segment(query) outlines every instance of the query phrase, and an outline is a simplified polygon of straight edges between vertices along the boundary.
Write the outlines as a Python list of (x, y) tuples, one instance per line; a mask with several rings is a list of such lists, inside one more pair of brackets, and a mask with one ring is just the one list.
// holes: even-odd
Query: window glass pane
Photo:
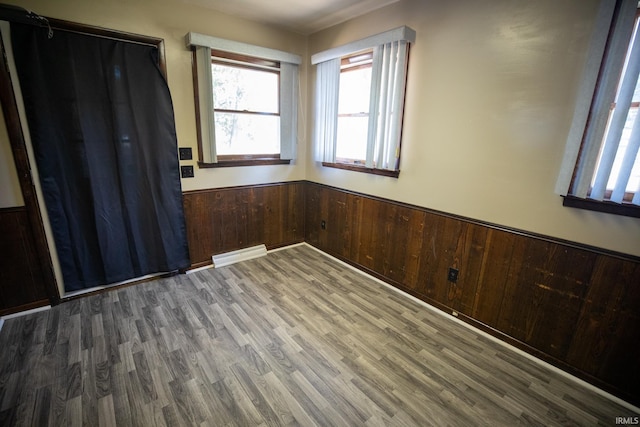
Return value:
[(369, 109), (369, 105), (371, 82), (371, 67), (367, 67), (341, 73), (339, 85), (339, 99), (338, 114), (368, 113)]
[(371, 78), (371, 66), (343, 72), (340, 75), (337, 137), (336, 158), (362, 161), (366, 159), (368, 120)]
[[(632, 128), (638, 112), (638, 108), (631, 108), (627, 117), (620, 141), (612, 167), (607, 184), (607, 189), (612, 190), (615, 186), (630, 137)], [(640, 156), (637, 156), (625, 191), (630, 192), (634, 192), (639, 188), (640, 178)]]
[(280, 119), (278, 116), (234, 113), (225, 113), (215, 112), (215, 133), (217, 154), (221, 155), (242, 154), (276, 154), (280, 153)]
[(629, 180), (628, 184), (625, 191), (634, 193), (640, 189), (640, 151), (636, 157), (635, 161)]
[(212, 67), (214, 98), (214, 108), (232, 110), (275, 113), (279, 113), (278, 77), (277, 73), (235, 66), (217, 64), (213, 63)]
[(368, 122), (368, 116), (360, 117), (355, 117), (347, 116), (338, 118), (337, 137), (336, 158), (340, 158), (365, 161), (366, 157)]

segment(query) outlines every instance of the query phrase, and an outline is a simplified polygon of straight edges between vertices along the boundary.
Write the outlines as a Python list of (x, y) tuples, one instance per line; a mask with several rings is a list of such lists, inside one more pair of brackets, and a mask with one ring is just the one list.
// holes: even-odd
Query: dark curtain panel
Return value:
[(38, 169), (67, 291), (71, 291), (125, 280), (148, 274), (185, 268), (190, 265), (185, 230), (173, 108), (167, 84), (158, 67), (158, 53), (155, 47), (56, 30), (53, 39), (47, 39), (47, 29), (12, 23), (12, 44)]

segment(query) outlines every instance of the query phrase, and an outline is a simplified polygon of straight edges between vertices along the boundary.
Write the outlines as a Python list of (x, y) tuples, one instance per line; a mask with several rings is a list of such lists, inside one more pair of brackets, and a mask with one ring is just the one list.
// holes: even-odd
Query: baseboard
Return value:
[(159, 272), (138, 277), (114, 283), (92, 287), (75, 291), (65, 292), (60, 301), (65, 301), (79, 297), (110, 290), (128, 285), (144, 282), (165, 276), (171, 273), (167, 272)]
[(230, 252), (214, 255), (212, 257), (214, 267), (217, 268), (240, 262), (264, 256), (267, 254), (266, 246), (263, 244)]
[(186, 270), (185, 273), (186, 275), (201, 271), (206, 270), (212, 268), (214, 268), (214, 265), (212, 263), (208, 263), (202, 266), (197, 266)]
[(45, 305), (47, 306), (43, 306), (39, 307), (10, 314), (2, 316), (1, 321), (23, 316), (51, 309), (51, 305)]
[(283, 246), (268, 250), (268, 253), (271, 253), (280, 251), (296, 247), (303, 246), (311, 246), (304, 242), (300, 242), (298, 243), (294, 243), (289, 245)]

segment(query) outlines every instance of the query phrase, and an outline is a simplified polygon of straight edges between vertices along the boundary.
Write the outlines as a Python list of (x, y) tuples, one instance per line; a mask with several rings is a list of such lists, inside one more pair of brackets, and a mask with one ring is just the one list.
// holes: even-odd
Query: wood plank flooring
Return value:
[(616, 425), (616, 417), (631, 417), (640, 415), (609, 400), (351, 270), (308, 247), (297, 246), (231, 266), (167, 278), (72, 301), (45, 311), (7, 320), (0, 334), (0, 425), (127, 426), (383, 426)]

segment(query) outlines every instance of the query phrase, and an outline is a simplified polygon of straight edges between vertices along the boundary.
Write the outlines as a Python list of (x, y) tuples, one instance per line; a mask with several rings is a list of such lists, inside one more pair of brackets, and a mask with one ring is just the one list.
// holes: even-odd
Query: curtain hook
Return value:
[(50, 24), (48, 19), (43, 16), (37, 14), (28, 10), (27, 11), (27, 16), (32, 19), (36, 20), (41, 26), (45, 26), (49, 29), (47, 34), (49, 40), (53, 37), (53, 31)]

